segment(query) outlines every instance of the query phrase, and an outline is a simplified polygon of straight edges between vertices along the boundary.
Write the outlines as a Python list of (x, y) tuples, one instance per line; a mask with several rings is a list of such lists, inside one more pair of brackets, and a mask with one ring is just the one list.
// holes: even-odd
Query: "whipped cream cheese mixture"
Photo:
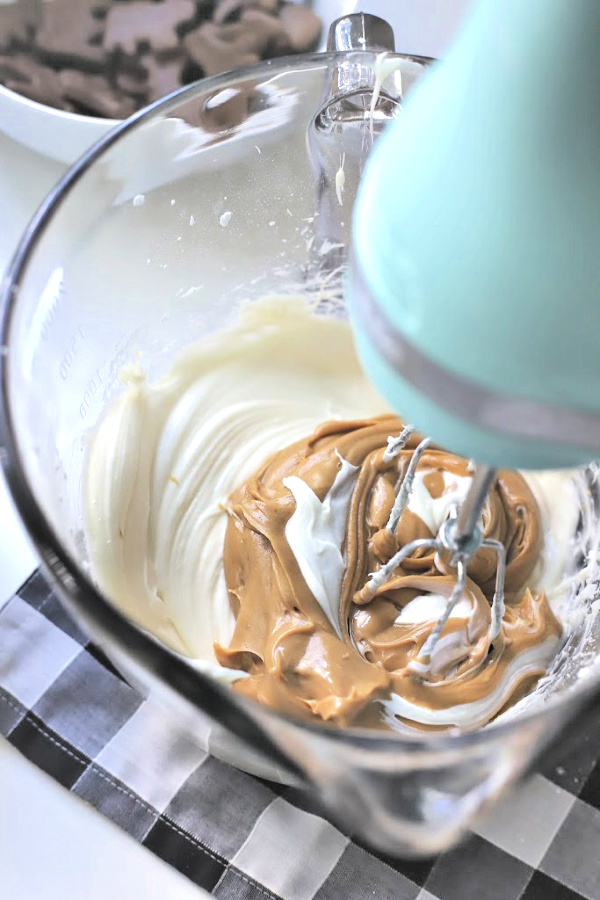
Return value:
[[(399, 435), (405, 424), (388, 410), (361, 370), (347, 322), (313, 314), (303, 300), (285, 298), (247, 304), (234, 326), (182, 352), (166, 377), (149, 385), (139, 365), (123, 371), (124, 391), (109, 404), (90, 439), (85, 476), (85, 530), (93, 572), (101, 589), (129, 616), (199, 668), (272, 707), (319, 721), (382, 728), (472, 728), (484, 725), (531, 690), (564, 644), (569, 570), (579, 507), (572, 473), (500, 473), (482, 519), (486, 536), (502, 541), (507, 549), (506, 609), (499, 635), (490, 642), (490, 607), (494, 586), (496, 556), (482, 549), (469, 566), (466, 591), (447, 622), (426, 672), (415, 661), (442, 613), (457, 577), (428, 550), (415, 552), (369, 597), (362, 591), (370, 573), (378, 571), (408, 540), (435, 535), (453, 503), (460, 503), (471, 481), (470, 463), (431, 445), (419, 461), (410, 501), (392, 533), (386, 529), (399, 480), (403, 478), (420, 437), (414, 434), (394, 459), (383, 458), (390, 438)], [(340, 602), (349, 612), (349, 629), (339, 625)]]

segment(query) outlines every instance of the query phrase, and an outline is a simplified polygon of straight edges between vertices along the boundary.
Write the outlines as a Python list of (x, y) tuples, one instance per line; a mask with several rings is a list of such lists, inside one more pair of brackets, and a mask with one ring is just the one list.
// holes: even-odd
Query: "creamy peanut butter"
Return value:
[[(495, 698), (474, 724), (481, 725), (541, 677), (559, 645), (562, 630), (543, 593), (532, 593), (528, 587), (543, 541), (537, 502), (523, 477), (515, 472), (501, 472), (483, 515), (484, 536), (502, 541), (507, 550), (506, 587), (508, 607), (499, 636), (489, 644), (490, 606), (495, 581), (497, 556), (484, 548), (472, 560), (465, 594), (444, 629), (427, 675), (415, 674), (410, 668), (436, 624), (455, 585), (455, 574), (440, 564), (433, 551), (416, 551), (366, 602), (361, 590), (368, 577), (413, 538), (434, 536), (451, 502), (467, 489), (470, 476), (468, 462), (432, 446), (419, 461), (417, 496), (391, 533), (386, 528), (399, 483), (404, 477), (420, 437), (412, 435), (403, 451), (388, 463), (384, 457), (388, 437), (402, 432), (403, 422), (390, 415), (365, 421), (325, 423), (309, 437), (277, 452), (230, 497), (227, 506), (230, 517), (225, 540), (224, 571), (236, 625), (230, 644), (216, 649), (220, 663), (249, 673), (236, 688), (273, 707), (342, 724), (389, 725), (395, 696), (415, 707), (406, 719), (427, 724), (432, 710), (439, 711), (439, 725), (454, 725), (454, 708)], [(306, 500), (314, 505), (325, 503), (344, 468), (353, 490), (339, 516), (343, 526), (337, 551), (344, 564), (335, 610), (321, 602), (289, 540), (289, 525), (303, 498), (291, 489), (292, 478), (307, 486)], [(514, 677), (506, 678), (514, 662), (527, 653), (527, 661)], [(348, 610), (349, 633), (338, 622), (337, 607)], [(308, 540), (320, 541), (319, 534), (309, 535)]]

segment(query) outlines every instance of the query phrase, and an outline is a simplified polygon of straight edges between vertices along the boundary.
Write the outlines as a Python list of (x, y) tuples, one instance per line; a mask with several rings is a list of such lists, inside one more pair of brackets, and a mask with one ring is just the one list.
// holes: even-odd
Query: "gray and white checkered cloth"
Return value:
[(600, 900), (600, 715), (590, 720), (575, 749), (563, 763), (533, 777), (516, 791), (465, 844), (432, 860), (413, 862), (378, 856), (357, 844), (327, 821), (315, 800), (292, 788), (267, 783), (236, 770), (205, 753), (183, 733), (176, 723), (131, 688), (72, 622), (41, 575), (37, 572), (0, 611), (0, 732), (29, 759), (184, 874), (222, 900), (498, 900)]

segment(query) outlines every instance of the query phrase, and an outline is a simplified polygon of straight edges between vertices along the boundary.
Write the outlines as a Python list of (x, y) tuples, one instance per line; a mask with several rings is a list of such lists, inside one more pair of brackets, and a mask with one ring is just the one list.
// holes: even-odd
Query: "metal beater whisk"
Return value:
[[(481, 547), (491, 548), (498, 556), (495, 587), (491, 610), (491, 622), (488, 637), (491, 644), (500, 632), (504, 611), (504, 587), (506, 560), (505, 546), (498, 540), (484, 539), (480, 521), (487, 498), (496, 476), (496, 469), (481, 465), (475, 467), (472, 482), (461, 506), (454, 505), (439, 531), (437, 537), (413, 540), (402, 547), (376, 572), (371, 574), (367, 582), (355, 597), (358, 602), (364, 604), (373, 598), (379, 587), (386, 583), (397, 568), (418, 549), (434, 549), (443, 563), (457, 569), (456, 585), (436, 626), (425, 642), (417, 659), (413, 661), (411, 668), (420, 674), (426, 674), (431, 664), (432, 655), (448, 620), (464, 592), (469, 562)], [(390, 534), (394, 533), (399, 521), (409, 502), (416, 471), (421, 459), (432, 441), (425, 437), (415, 449), (404, 478), (398, 483), (395, 501), (385, 528)], [(397, 438), (389, 438), (383, 461), (389, 462), (402, 451), (415, 429), (409, 424)]]

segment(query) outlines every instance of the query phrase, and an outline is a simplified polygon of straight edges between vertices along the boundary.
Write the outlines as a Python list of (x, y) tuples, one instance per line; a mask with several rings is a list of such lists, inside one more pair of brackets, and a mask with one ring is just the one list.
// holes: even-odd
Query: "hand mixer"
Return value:
[[(467, 563), (482, 544), (480, 518), (498, 466), (529, 468), (565, 467), (590, 461), (600, 449), (600, 63), (600, 6), (596, 0), (481, 0), (449, 56), (425, 77), (374, 149), (355, 205), (351, 274), (347, 293), (361, 361), (379, 390), (402, 415), (447, 448), (478, 460), (466, 501), (448, 517), (436, 539), (408, 543), (370, 579), (354, 600), (365, 603), (403, 560), (422, 546), (432, 547), (458, 570), (456, 587), (439, 622), (423, 648), (417, 665), (425, 670), (449, 615), (464, 590)], [(503, 612), (504, 547), (496, 542), (483, 541), (498, 554), (496, 590), (492, 609), (491, 642), (500, 629)], [(402, 484), (388, 527), (405, 506), (414, 467)]]

